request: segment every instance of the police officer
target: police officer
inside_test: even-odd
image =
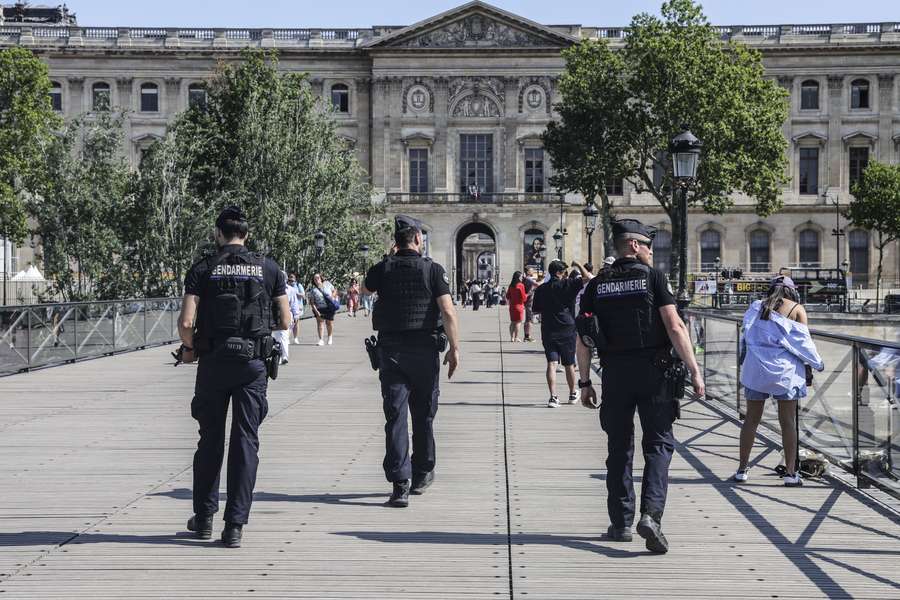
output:
[[[243,526],[248,520],[258,464],[258,428],[268,412],[266,359],[272,351],[272,330],[290,328],[291,314],[287,299],[285,278],[275,262],[245,248],[249,223],[239,207],[229,206],[217,217],[215,233],[218,253],[193,264],[185,279],[185,290],[179,324],[181,362],[199,361],[191,413],[199,423],[200,438],[193,462],[193,516],[186,527],[202,539],[211,538],[213,518],[219,507],[219,478],[224,454],[225,426],[229,401],[233,403],[231,438],[228,457],[227,493],[222,540],[227,547],[240,547]]]
[[[378,293],[373,313],[373,328],[378,331],[377,347],[383,407],[385,416],[386,450],[383,466],[387,480],[394,485],[388,504],[395,507],[407,507],[409,494],[421,494],[433,483],[436,458],[433,422],[438,407],[440,366],[439,353],[444,341],[449,343],[444,362],[448,366],[448,379],[455,373],[459,359],[457,319],[450,293],[449,279],[443,267],[422,255],[423,241],[421,223],[410,217],[399,215],[395,217],[394,246],[391,254],[370,269],[366,275],[363,293]],[[412,455],[410,459],[407,423],[408,412],[412,418]]]
[[[689,370],[696,395],[704,395],[704,384],[693,351],[688,331],[677,311],[671,289],[662,273],[652,267],[654,229],[630,218],[613,223],[613,233],[618,259],[590,281],[581,299],[579,323],[584,323],[589,315],[595,316],[599,332],[592,341],[597,348],[603,365],[600,416],[601,425],[608,437],[607,480],[608,496],[607,505],[611,523],[607,535],[613,541],[631,541],[635,509],[635,495],[632,474],[634,431],[634,413],[637,408],[643,432],[642,446],[645,463],[642,481],[640,514],[637,531],[646,541],[646,548],[655,553],[667,553],[668,543],[661,529],[668,484],[668,470],[674,448],[672,425],[678,413],[675,385],[673,348]],[[590,349],[581,345],[578,359],[583,405],[597,407],[597,394],[591,382]]]

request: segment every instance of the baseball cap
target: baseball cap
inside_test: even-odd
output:
[[[792,289],[797,289],[796,285],[791,278],[787,276],[783,276],[779,275],[772,279],[770,285],[774,287],[780,286]]]

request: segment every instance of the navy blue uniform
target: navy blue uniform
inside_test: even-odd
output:
[[[214,339],[205,351],[203,343],[195,337],[195,344],[199,350],[198,368],[191,414],[198,421],[200,438],[193,462],[193,502],[195,515],[207,516],[216,513],[219,507],[219,481],[224,454],[225,428],[229,402],[233,402],[232,421],[227,472],[227,495],[224,519],[228,523],[247,524],[257,474],[259,441],[258,430],[268,411],[266,370],[263,358],[244,360],[222,359]],[[210,298],[205,295],[207,281],[219,275],[210,272],[211,262],[203,259],[192,267],[185,278],[185,293],[200,296],[198,322],[206,316],[212,325],[217,315],[209,309]],[[242,281],[254,277],[272,300],[286,293],[284,276],[272,260],[264,258],[261,273],[248,267],[235,278],[235,268],[221,270],[229,276]],[[229,245],[222,249],[222,253],[243,253],[247,250],[241,245]]]
[[[590,281],[581,299],[580,312],[596,314],[610,346],[601,356],[603,366],[600,417],[601,426],[608,436],[607,479],[609,517],[614,528],[630,528],[634,522],[636,500],[632,472],[634,445],[634,413],[638,412],[643,433],[641,442],[645,463],[642,479],[640,512],[651,514],[660,521],[665,506],[668,483],[668,471],[674,448],[672,428],[676,412],[672,390],[659,365],[659,356],[669,351],[670,343],[659,313],[660,307],[676,303],[663,274],[629,257],[619,260]],[[612,271],[618,273],[614,278],[605,277]]]
[[[386,449],[383,465],[386,479],[391,482],[401,482],[432,471],[437,463],[433,424],[438,408],[440,362],[434,334],[440,323],[436,298],[450,294],[449,280],[443,267],[419,256],[414,250],[400,250],[394,259],[388,259],[373,266],[366,275],[365,288],[380,294],[375,308],[374,323],[378,330],[379,374],[385,419],[385,441]],[[409,281],[401,282],[387,266],[389,260],[397,263],[398,259],[417,265],[424,269],[419,282],[411,272]],[[393,303],[408,302],[398,314],[385,314]],[[412,421],[412,457],[409,451],[408,413]],[[400,288],[419,296],[408,299],[397,293]],[[395,322],[405,318],[413,321]],[[379,308],[383,314],[379,320]]]

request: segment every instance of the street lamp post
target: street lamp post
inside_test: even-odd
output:
[[[695,181],[700,158],[701,141],[694,136],[684,125],[683,131],[673,138],[669,146],[673,167],[673,173],[676,186],[681,192],[681,199],[679,207],[679,217],[681,234],[680,239],[680,245],[679,276],[677,302],[680,309],[684,309],[690,303],[690,296],[687,289],[687,188]]]
[[[715,288],[713,298],[713,302],[714,308],[719,308],[719,298],[718,294],[719,286],[719,277],[721,265],[720,257],[717,256],[714,261],[715,275]]]
[[[835,227],[830,234],[835,237],[836,245],[836,267],[840,269],[841,261],[841,254],[840,250],[841,244],[841,238],[846,235],[844,231],[840,226],[840,196],[835,196],[833,203],[835,207]]]
[[[849,279],[849,270],[850,264],[848,259],[844,259],[841,264],[843,268],[844,287],[845,291],[844,298],[844,312],[850,312],[850,300],[849,295],[850,287],[848,279]]]
[[[599,211],[593,202],[590,202],[582,211],[585,221],[585,229],[588,239],[588,263],[592,263],[592,236],[596,228],[598,219]]]
[[[558,228],[552,237],[554,241],[555,247],[557,253],[557,257],[560,261],[562,258],[562,251],[563,243],[562,245],[563,238],[563,234]]]
[[[358,248],[362,259],[363,266],[362,271],[364,277],[366,272],[367,266],[367,261],[370,249],[367,244],[361,244]]]
[[[314,234],[314,244],[316,259],[316,271],[319,272],[320,262],[321,258],[324,253],[326,242],[327,236],[324,232],[320,230]]]

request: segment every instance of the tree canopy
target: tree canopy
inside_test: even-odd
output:
[[[25,197],[41,185],[45,176],[45,157],[49,147],[53,143],[54,131],[60,127],[62,122],[52,109],[49,94],[51,87],[47,66],[29,50],[17,47],[0,50],[0,236],[8,238],[16,244],[22,244],[28,233]]]
[[[640,193],[645,192],[655,198],[672,219],[674,249],[680,241],[671,161],[666,150],[671,139],[686,125],[704,144],[697,178],[687,188],[687,202],[719,215],[732,206],[734,193],[744,194],[754,199],[756,212],[763,217],[779,209],[781,187],[785,181],[786,143],[781,128],[787,116],[786,92],[765,77],[760,53],[734,41],[722,41],[696,4],[690,0],[669,0],[662,5],[661,17],[639,13],[632,20],[623,49],[611,49],[605,40],[586,40],[565,51],[567,66],[560,85],[562,100],[556,107],[561,120],[550,127],[544,139],[557,171],[555,182],[562,190],[582,192],[589,202],[599,195],[608,207],[604,184],[609,178],[624,178]],[[672,254],[672,273],[678,272],[678,255]]]

